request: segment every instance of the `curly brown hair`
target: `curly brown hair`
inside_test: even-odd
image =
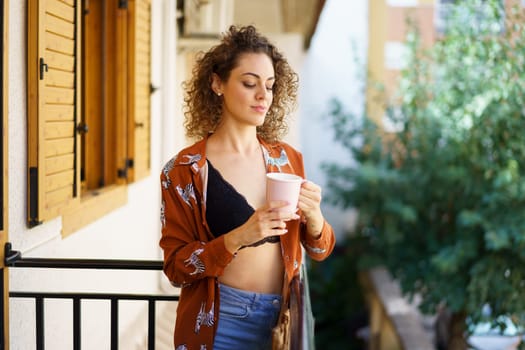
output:
[[[240,56],[247,53],[264,53],[272,60],[275,76],[275,81],[273,87],[273,100],[263,124],[257,127],[257,134],[265,140],[270,142],[278,140],[288,132],[287,118],[296,106],[298,83],[298,77],[282,54],[278,50],[268,39],[260,34],[253,25],[242,27],[231,26],[223,35],[219,44],[208,51],[199,55],[192,73],[192,80],[183,84],[186,92],[184,100],[185,105],[184,112],[185,120],[184,125],[187,137],[205,137],[208,133],[213,132],[219,123],[222,111],[222,99],[211,90],[212,76],[214,72],[224,83],[228,80],[231,72],[238,64]]]

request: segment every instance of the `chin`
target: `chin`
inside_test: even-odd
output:
[[[263,125],[265,121],[265,116],[259,116],[253,119],[254,121],[254,125],[258,127]]]

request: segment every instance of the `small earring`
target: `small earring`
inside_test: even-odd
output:
[[[221,92],[218,92],[217,95],[218,96],[220,97],[222,94]]]

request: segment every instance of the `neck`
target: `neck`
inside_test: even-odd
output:
[[[256,132],[256,128],[245,128],[241,130],[237,129],[233,130],[228,128],[217,128],[210,138],[219,145],[224,151],[236,153],[242,155],[249,155],[260,152],[260,144]]]

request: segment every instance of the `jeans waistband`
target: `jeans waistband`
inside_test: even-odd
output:
[[[260,303],[262,304],[267,303],[271,303],[275,305],[275,301],[281,302],[282,296],[278,294],[264,293],[260,293],[243,290],[228,286],[219,282],[219,286],[221,297],[225,297],[234,299],[239,302],[250,305]]]

